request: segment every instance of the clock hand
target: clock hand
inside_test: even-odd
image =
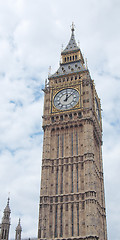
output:
[[[67,92],[67,88],[66,91],[66,97],[64,101],[67,101],[68,96]]]
[[[67,99],[73,94],[72,92],[68,97],[67,95]]]
[[[68,94],[66,94],[66,97],[64,101],[67,101],[68,97]]]
[[[73,94],[73,91],[70,95],[66,94],[66,99],[63,101],[67,101],[69,97]]]

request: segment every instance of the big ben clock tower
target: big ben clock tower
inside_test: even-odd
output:
[[[80,48],[77,46],[74,35],[74,25],[72,25],[71,31],[72,31],[70,40],[66,48],[61,53],[61,61],[60,66],[56,73],[48,77],[49,83],[45,85],[44,94],[45,92],[44,101],[43,128],[44,132],[42,168],[40,198],[39,219],[38,230],[38,239],[57,239],[102,240],[107,240],[106,219],[103,174],[101,145],[102,147],[102,134],[101,109],[100,100],[95,89],[94,81],[91,79],[89,71],[84,61]]]

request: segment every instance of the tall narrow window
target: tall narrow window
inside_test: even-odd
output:
[[[57,137],[57,158],[59,158],[59,134]]]
[[[62,158],[64,155],[64,135],[62,133]]]
[[[55,237],[57,237],[57,206],[56,204],[55,215]]]
[[[5,228],[5,232],[4,239],[6,239],[7,231]]]
[[[73,166],[72,164],[71,174],[72,186],[71,191],[73,194]]]
[[[63,167],[62,165],[61,172],[61,195],[63,192]]]
[[[63,223],[63,206],[61,206],[61,210],[60,223],[60,237],[62,237],[63,233],[63,227],[62,229]]]
[[[78,191],[78,163],[76,167],[77,173],[77,193]]]
[[[57,166],[56,177],[56,194],[58,194],[58,168]]]
[[[4,230],[3,228],[2,235],[2,240],[4,237]]]
[[[71,135],[71,151],[73,157],[73,132]]]
[[[79,237],[79,203],[77,206],[77,234]]]
[[[72,237],[74,234],[74,219],[73,208],[73,204],[71,208],[72,212]]]
[[[76,131],[76,153],[78,156],[78,133]]]

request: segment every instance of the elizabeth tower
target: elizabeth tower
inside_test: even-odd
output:
[[[102,143],[102,133],[101,110],[100,100],[95,89],[94,81],[92,80],[88,69],[84,62],[84,60],[80,48],[77,46],[74,35],[74,25],[72,25],[71,31],[72,31],[70,40],[66,48],[61,53],[61,61],[60,66],[56,73],[48,77],[48,83],[45,84],[44,95],[43,131],[44,129],[42,168],[39,216],[38,233],[38,239],[58,239],[103,240],[107,240],[106,218],[104,194],[104,188],[102,160],[102,153],[101,149]]]

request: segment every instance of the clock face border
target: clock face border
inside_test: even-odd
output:
[[[51,98],[51,113],[67,112],[71,112],[69,111],[82,108],[81,95],[81,84],[80,84],[76,86],[66,86],[55,89],[52,89]],[[69,88],[74,89],[77,91],[78,91],[79,95],[79,99],[75,106],[69,109],[59,109],[54,106],[54,99],[57,94],[58,93],[63,90],[67,89],[71,89]]]
[[[54,95],[53,100],[54,107],[58,110],[60,110],[64,111],[73,109],[78,103],[79,101],[80,95],[78,91],[74,88],[66,88],[59,91],[59,92]]]

